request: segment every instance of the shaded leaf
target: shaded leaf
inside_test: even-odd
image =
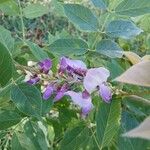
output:
[[[116,81],[126,83],[131,84],[143,86],[150,87],[150,61],[143,61],[141,62],[137,64],[136,64],[130,68],[121,75],[114,80]]]
[[[123,54],[123,50],[120,48],[118,44],[111,40],[101,40],[96,46],[96,51],[111,58],[117,58],[115,57],[121,58]]]
[[[56,53],[63,55],[74,54],[83,54],[87,51],[88,47],[87,43],[80,39],[59,39],[55,41],[50,45],[50,49]]]
[[[0,110],[0,130],[6,129],[20,122],[22,118],[16,111],[12,110],[13,111],[9,110]]]
[[[66,15],[70,21],[74,24],[81,30],[89,32],[91,31],[93,32],[98,31],[98,21],[97,19],[91,11],[91,10],[86,7],[83,6],[78,4],[65,4],[64,6],[64,10]]]
[[[25,17],[29,19],[33,19],[44,15],[45,13],[46,15],[49,11],[49,9],[48,5],[43,5],[39,3],[34,3],[36,4],[31,4],[24,8],[23,11]]]
[[[122,1],[116,8],[115,11],[117,14],[130,16],[133,17],[146,14],[146,13],[150,13],[150,1],[148,0],[141,0],[143,1],[139,0],[126,0]]]
[[[112,100],[111,104],[107,104],[103,102],[101,103],[100,103],[96,117],[96,122],[97,126],[96,130],[99,143],[100,147],[102,148],[111,144],[112,140],[118,131],[120,123],[121,113],[121,105],[120,100]]]
[[[144,31],[142,30],[136,26],[133,22],[126,20],[115,20],[111,22],[107,25],[106,30],[106,34],[107,34],[112,37],[116,38],[119,37],[125,39],[129,39],[134,37],[138,35],[142,32]]]
[[[11,78],[12,76],[13,69],[12,60],[9,52],[5,46],[4,48],[4,45],[0,43],[0,83],[2,86],[6,85]]]

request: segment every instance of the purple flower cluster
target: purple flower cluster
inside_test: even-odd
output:
[[[82,115],[85,116],[90,112],[93,107],[91,95],[94,92],[98,92],[104,102],[108,103],[111,101],[112,95],[112,91],[107,82],[108,77],[110,76],[110,71],[103,67],[87,69],[85,63],[79,60],[73,60],[69,58],[65,57],[61,57],[58,71],[54,76],[52,73],[51,69],[52,65],[52,61],[50,59],[46,59],[36,64],[36,68],[38,68],[39,74],[32,74],[31,72],[27,72],[25,79],[26,82],[33,85],[39,82],[41,82],[43,88],[42,91],[43,95],[43,99],[47,100],[48,99],[53,95],[55,96],[53,101],[57,101],[61,99],[64,95],[69,96],[70,96],[74,104],[79,106],[80,107],[82,111]],[[81,85],[83,90],[80,92],[76,92],[72,90],[72,85],[75,85],[73,84]],[[43,77],[47,77],[45,78],[43,80]]]

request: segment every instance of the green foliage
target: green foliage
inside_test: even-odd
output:
[[[88,1],[76,0],[59,0],[43,1],[37,0],[33,2],[26,0],[0,0],[0,76],[0,149],[25,150],[83,150],[147,150],[150,146],[149,141],[142,139],[124,137],[125,133],[139,126],[143,120],[149,116],[150,112],[149,108],[150,104],[150,43],[149,27],[150,17],[150,0],[92,0]],[[47,100],[43,100],[41,95],[47,85],[47,81],[43,82],[45,75],[48,81],[54,76],[54,85],[59,81],[61,85],[67,82],[67,76],[58,72],[58,67],[59,61],[62,56],[79,60],[83,60],[86,64],[88,69],[98,67],[106,67],[110,72],[110,76],[106,85],[111,87],[113,97],[110,103],[106,103],[99,98],[99,89],[91,94],[92,102],[94,106],[92,110],[86,117],[81,115],[80,108],[73,105],[65,95],[59,102],[54,102],[56,92]],[[47,74],[42,75],[42,69],[35,73],[41,75],[42,81],[41,80],[35,85],[30,85],[24,82],[26,72],[39,67],[37,62],[37,66],[27,67],[28,61],[41,61],[47,58],[52,58],[52,70]],[[68,90],[83,91],[84,87],[81,84],[83,78],[77,77],[80,82],[76,85],[73,84],[74,80],[70,79],[71,86]],[[150,136],[147,131],[145,136]],[[58,76],[62,76],[61,81]],[[92,84],[92,80],[88,82]]]

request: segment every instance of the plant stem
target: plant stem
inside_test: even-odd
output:
[[[19,17],[20,15],[21,23],[22,31],[23,41],[25,41],[25,28],[23,20],[23,16],[22,9],[21,5],[20,0],[18,0],[18,2],[20,14]]]

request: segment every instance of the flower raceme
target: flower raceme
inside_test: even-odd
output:
[[[85,63],[79,60],[74,60],[66,57],[62,57],[60,60],[58,72],[54,74],[51,70],[52,65],[52,61],[50,59],[46,59],[37,63],[29,61],[28,65],[29,67],[33,67],[28,70],[25,70],[26,75],[24,81],[28,83],[29,84],[34,85],[40,82],[43,95],[43,100],[47,100],[52,96],[54,96],[54,102],[58,101],[64,96],[69,96],[75,105],[79,106],[81,109],[82,115],[85,116],[91,111],[93,107],[91,95],[94,92],[98,92],[104,102],[109,103],[111,103],[110,102],[112,98],[112,91],[107,82],[108,77],[110,76],[110,71],[103,67],[87,69]],[[77,92],[73,91],[72,89],[73,85],[77,85],[81,87],[82,87],[83,91]]]

